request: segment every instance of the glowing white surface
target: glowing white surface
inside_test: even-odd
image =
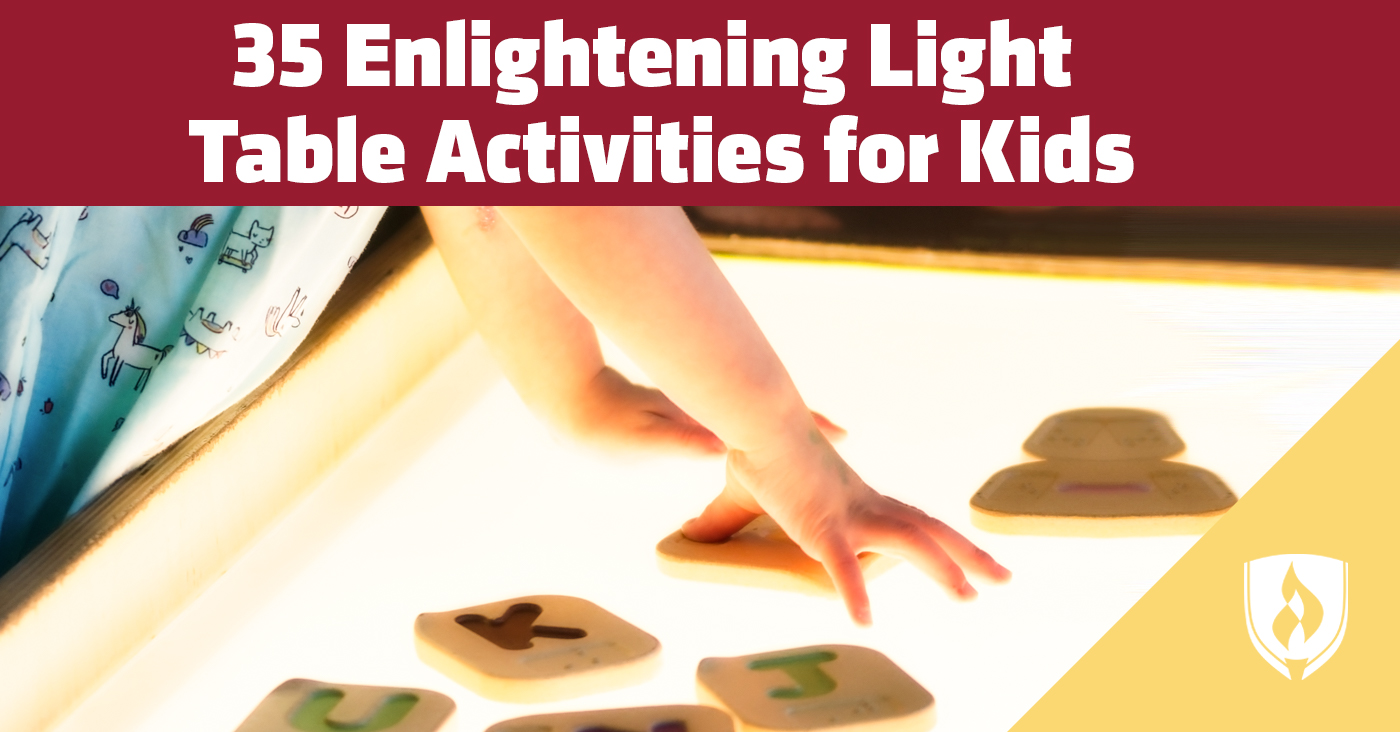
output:
[[[66,722],[62,730],[232,730],[271,688],[291,677],[436,689],[458,701],[457,729],[469,732],[513,716],[562,710],[694,702],[694,670],[699,659],[826,642],[864,644],[885,652],[936,695],[940,731],[1009,728],[1194,542],[1189,538],[1091,540],[998,536],[971,528],[966,500],[994,470],[1023,459],[1018,446],[1042,418],[1060,409],[1099,405],[1143,406],[1167,413],[1189,446],[1186,461],[1210,468],[1241,494],[1400,336],[1400,294],[1059,279],[725,259],[721,264],[770,337],[811,404],[851,430],[840,450],[870,484],[939,516],[971,536],[1017,573],[1011,585],[986,588],[977,603],[957,604],[906,564],[872,583],[876,628],[854,629],[836,602],[759,590],[684,582],[663,576],[655,567],[652,545],[707,502],[722,481],[721,463],[680,460],[618,461],[557,443],[500,381],[465,413],[451,362],[362,446],[354,457]],[[414,615],[533,593],[575,594],[601,604],[662,639],[664,659],[659,676],[640,686],[554,704],[519,706],[482,700],[421,663],[413,652]],[[364,466],[394,463],[417,430],[430,430],[421,454],[393,479],[367,479]],[[477,345],[455,359],[481,358]]]

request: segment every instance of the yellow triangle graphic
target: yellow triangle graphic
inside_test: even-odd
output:
[[[1395,680],[1400,679],[1400,348],[1393,347],[1013,728],[1014,732],[1125,730],[1359,730],[1400,728],[1394,701]],[[1292,679],[1269,664],[1251,636],[1246,610],[1246,563],[1285,553],[1319,555],[1346,562],[1346,625],[1341,639],[1326,662],[1312,668],[1306,678]],[[1277,644],[1271,623],[1280,622],[1278,634],[1288,638],[1301,598],[1285,606],[1285,596],[1298,598],[1296,578],[1285,588],[1273,582],[1258,596],[1273,604],[1253,611],[1258,637]],[[1318,611],[1311,600],[1298,616],[1296,645],[1321,613],[1342,612],[1334,597]]]

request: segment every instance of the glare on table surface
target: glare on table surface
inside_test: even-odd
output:
[[[456,729],[471,732],[508,718],[541,712],[694,702],[698,660],[822,643],[854,643],[883,651],[936,696],[939,730],[1004,730],[1012,725],[1194,542],[1192,537],[1092,539],[999,536],[971,528],[967,500],[993,471],[1026,459],[1019,446],[1043,418],[1060,410],[1090,406],[1139,406],[1166,413],[1189,448],[1179,459],[1210,469],[1241,495],[1400,337],[1400,294],[1019,276],[722,258],[721,265],[771,340],[811,405],[851,431],[839,450],[870,485],[943,518],[1014,570],[1014,580],[961,605],[905,563],[871,583],[875,627],[856,629],[835,600],[673,579],[658,571],[652,547],[711,499],[723,482],[720,460],[618,458],[594,453],[554,438],[500,379],[469,400],[453,369],[485,352],[471,342],[390,416],[337,471],[71,717],[61,730],[232,731],[270,689],[289,678],[436,689],[457,700]],[[663,660],[658,676],[638,686],[561,702],[519,706],[481,699],[419,661],[412,640],[414,616],[530,594],[569,594],[594,601],[661,639]],[[402,457],[390,480],[366,478]],[[608,358],[641,377],[612,349]]]

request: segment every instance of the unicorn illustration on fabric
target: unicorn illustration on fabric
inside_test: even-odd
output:
[[[44,217],[30,209],[19,217],[18,221],[8,230],[0,241],[0,260],[4,259],[12,249],[19,248],[39,269],[44,269],[49,261],[48,247],[54,232],[44,233],[39,229]]]
[[[133,300],[130,305],[109,317],[109,321],[121,327],[122,331],[111,350],[104,354],[101,361],[101,376],[108,379],[109,387],[114,385],[123,366],[128,365],[141,371],[134,389],[142,392],[155,366],[162,362],[172,349],[173,345],[160,349],[145,345],[146,324]]]
[[[275,227],[260,227],[260,221],[254,220],[251,225],[248,233],[232,232],[219,259],[219,263],[233,265],[246,273],[252,268],[258,257],[258,249],[270,246]],[[244,240],[238,242],[235,237]]]

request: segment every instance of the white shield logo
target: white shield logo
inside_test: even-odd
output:
[[[1341,644],[1346,627],[1348,607],[1348,566],[1346,562],[1318,555],[1288,554],[1261,558],[1245,563],[1245,612],[1249,637],[1260,655],[1283,675],[1294,680],[1304,679],[1327,661]]]

